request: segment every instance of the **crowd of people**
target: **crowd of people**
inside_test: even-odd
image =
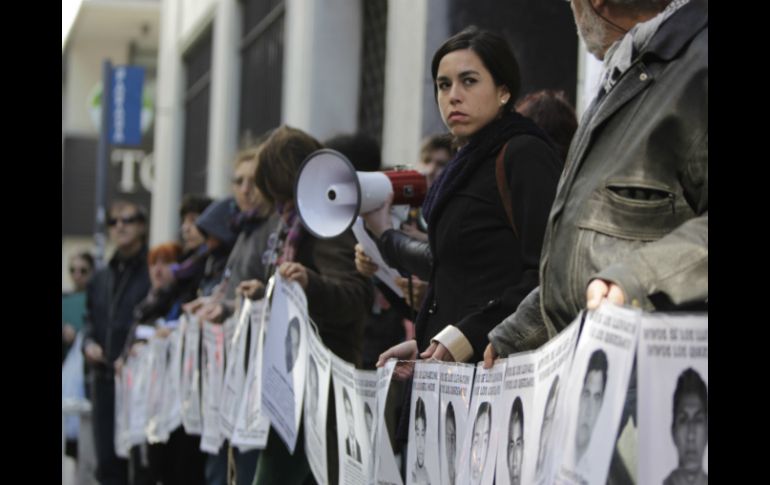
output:
[[[72,256],[69,269],[76,290],[62,297],[63,361],[81,331],[97,461],[96,477],[102,484],[314,484],[300,433],[293,455],[271,429],[265,449],[242,452],[225,442],[216,456],[199,450],[200,437],[188,435],[180,425],[166,443],[135,445],[127,462],[115,454],[115,375],[129,354],[151,336],[168,337],[184,312],[220,324],[236,312],[239,298],[262,299],[268,279],[276,273],[299,284],[307,295],[308,311],[323,342],[334,354],[360,368],[373,369],[391,358],[493,363],[496,358],[539,347],[567,326],[583,308],[596,308],[603,299],[648,310],[708,310],[708,4],[701,0],[571,0],[579,33],[590,53],[605,63],[598,93],[579,123],[565,93],[544,90],[522,96],[520,68],[508,43],[495,33],[470,27],[449,38],[435,52],[430,66],[437,108],[449,132],[426,138],[415,167],[425,174],[429,189],[422,207],[413,209],[399,227],[393,227],[390,201],[362,217],[385,261],[401,272],[402,299],[374,276],[377,267],[350,230],[330,239],[317,238],[303,227],[295,202],[295,185],[302,162],[319,148],[334,148],[348,157],[359,172],[381,169],[379,144],[362,134],[340,136],[322,142],[302,130],[282,125],[236,155],[231,196],[217,201],[191,193],[182,198],[180,239],[148,247],[148,213],[138,204],[117,199],[110,205],[107,223],[115,254],[99,269],[87,251]],[[404,387],[403,405],[386,411],[397,426],[397,452],[407,447],[409,387]],[[326,425],[330,484],[337,479],[336,423],[332,412]],[[608,483],[633,483],[634,472],[614,453]],[[636,381],[632,373],[623,420],[634,419]],[[68,450],[74,455],[75,442],[69,439]],[[520,425],[509,433],[523,434]]]

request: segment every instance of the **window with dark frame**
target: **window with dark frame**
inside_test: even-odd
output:
[[[213,27],[210,27],[183,56],[183,61],[186,74],[184,101],[185,112],[184,119],[183,178],[182,193],[205,193],[206,188],[209,110]]]

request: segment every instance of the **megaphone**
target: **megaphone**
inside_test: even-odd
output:
[[[316,237],[325,239],[338,236],[352,226],[358,215],[366,213],[381,207],[390,193],[394,194],[393,204],[421,205],[428,189],[425,176],[414,170],[392,170],[380,172],[357,172],[352,164],[343,154],[331,149],[320,149],[309,155],[302,163],[295,186],[295,202],[301,221],[308,231]]]

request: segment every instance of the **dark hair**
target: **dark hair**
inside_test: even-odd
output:
[[[510,418],[510,422],[513,422],[515,416],[520,425],[523,434],[524,427],[523,410],[523,404],[521,398],[517,396],[513,403],[511,410]],[[509,441],[511,437],[510,434],[510,424],[509,427]]]
[[[474,26],[470,26],[462,31],[452,36],[441,45],[435,53],[432,59],[431,68],[434,92],[434,100],[437,96],[437,88],[436,81],[438,68],[442,58],[453,51],[465,49],[470,49],[477,54],[486,68],[492,76],[497,86],[504,85],[509,89],[510,97],[504,107],[506,111],[512,110],[513,105],[519,94],[521,81],[518,63],[508,43],[503,37],[486,30],[481,30]]]
[[[72,255],[70,259],[81,259],[85,261],[92,270],[95,265],[94,257],[89,251],[83,250]]]
[[[521,114],[531,119],[553,140],[563,163],[565,163],[571,141],[576,130],[578,122],[574,108],[568,100],[564,91],[540,90],[526,95],[516,102],[515,109]]]
[[[602,392],[603,394],[606,388],[608,364],[606,353],[601,349],[596,349],[591,355],[589,359],[587,368],[584,379],[584,385],[590,372],[595,371],[601,372],[602,376]]]
[[[423,162],[428,154],[434,150],[443,149],[447,150],[450,154],[450,156],[454,153],[454,149],[452,145],[452,138],[450,134],[435,134],[427,137],[423,140],[420,151],[420,157]]]
[[[199,194],[185,194],[182,199],[180,210],[180,218],[183,219],[186,215],[191,213],[199,215],[211,204],[213,200],[207,196]]]
[[[491,430],[491,411],[492,411],[490,403],[485,401],[481,403],[479,407],[477,412],[476,419],[474,422],[474,430],[475,428],[475,424],[482,415],[482,414],[486,414],[490,425]]]
[[[676,420],[676,412],[684,396],[688,394],[694,394],[700,399],[703,405],[706,418],[708,420],[708,397],[707,386],[698,373],[692,368],[688,368],[682,372],[678,378],[673,398],[673,409],[672,428]]]
[[[348,134],[338,135],[327,140],[324,144],[327,148],[333,149],[341,153],[350,160],[357,171],[371,172],[380,170],[381,164],[380,144],[372,137],[364,133],[357,133],[355,134]]]
[[[424,402],[421,397],[417,397],[415,408],[415,426],[416,428],[417,419],[422,419],[424,424],[427,425],[426,411]]]
[[[311,153],[323,147],[316,139],[302,131],[288,126],[282,125],[274,130],[260,148],[257,156],[258,164],[256,174],[256,185],[268,201],[272,203],[289,201],[294,198],[294,188],[300,165]]]

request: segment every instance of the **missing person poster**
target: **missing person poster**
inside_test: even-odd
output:
[[[186,318],[180,318],[178,327],[172,331],[168,338],[169,342],[169,346],[167,350],[167,370],[164,377],[163,394],[163,416],[162,421],[165,428],[165,435],[168,436],[182,424],[181,407],[182,354],[185,330],[187,323]]]
[[[440,482],[439,439],[439,423],[438,419],[439,403],[439,372],[441,363],[433,361],[420,361],[415,362],[411,396],[407,454],[406,483],[413,485],[435,484]]]
[[[181,389],[182,402],[181,400],[182,421],[185,432],[190,435],[200,435],[202,430],[201,417],[200,382],[199,350],[200,342],[200,322],[197,316],[188,316],[184,339],[184,346]]]
[[[225,439],[231,439],[234,431],[235,423],[246,377],[246,347],[251,319],[253,315],[252,308],[255,307],[257,318],[261,315],[261,308],[263,300],[253,301],[245,298],[237,318],[237,324],[234,331],[233,340],[228,352],[226,348],[227,362],[220,404],[220,430]]]
[[[145,441],[145,435],[144,431],[147,420],[147,395],[150,372],[149,347],[145,342],[137,345],[135,344],[131,352],[136,354],[128,357],[134,370],[134,379],[130,391],[130,397],[128,401],[129,411],[129,442],[130,446],[139,445]]]
[[[149,340],[149,378],[147,400],[147,423],[145,427],[145,432],[148,443],[154,444],[167,441],[168,437],[168,433],[163,421],[163,385],[165,381],[165,376],[167,364],[167,354],[170,343],[170,338],[154,336]]]
[[[501,393],[506,364],[505,359],[499,359],[491,369],[483,369],[483,363],[477,363],[473,385],[467,424],[467,431],[461,450],[457,474],[457,483],[475,485],[492,485],[494,478],[496,455],[497,430],[493,426],[494,420],[499,412],[497,402]]]
[[[202,418],[202,433],[200,445],[200,450],[212,454],[217,454],[225,438],[220,434],[219,418],[219,406],[222,389],[222,382],[224,375],[224,325],[208,322],[203,322],[202,377],[202,401],[203,405]]]
[[[535,366],[538,355],[534,352],[523,352],[507,356],[502,391],[497,403],[498,412],[493,420],[493,427],[499,431],[498,439],[495,484],[500,485],[524,485],[532,482],[531,474],[525,477],[525,464],[532,463],[529,468],[533,468],[535,457],[530,452],[529,456],[524,452],[526,443],[533,442],[537,439],[537,432],[531,424],[535,422],[533,405],[535,374]]]
[[[443,363],[439,369],[440,391],[439,436],[439,452],[441,472],[441,478],[440,483],[450,485],[459,485],[457,478],[460,448],[463,444],[468,427],[467,422],[476,365],[471,364],[451,363]]]
[[[133,380],[132,372],[128,366],[128,361],[115,376],[115,418],[114,445],[116,455],[121,458],[127,459],[129,455],[129,451],[130,447],[128,437],[128,416],[129,408],[127,400],[130,395],[129,387]]]
[[[569,375],[565,387],[565,413],[566,431],[561,463],[557,470],[556,483],[570,484],[605,483],[625,402],[625,398],[635,355],[641,313],[637,310],[621,307],[605,302],[595,311],[588,312],[578,341]]]
[[[708,483],[708,314],[658,314],[642,315],[638,357],[638,400],[637,405],[639,437],[638,472],[638,482],[659,485],[674,485],[682,483],[704,485]]]
[[[249,330],[249,357],[243,391],[239,400],[237,417],[231,443],[242,451],[253,449],[262,449],[266,446],[270,425],[269,419],[262,411],[262,360],[264,341],[264,327],[269,315],[269,305],[268,300],[272,286],[272,278],[268,284],[267,295],[260,306],[252,305]]]
[[[534,403],[533,420],[527,419],[527,425],[535,425],[536,441],[525,443],[524,454],[529,457],[525,465],[523,483],[551,484],[561,457],[559,452],[563,449],[558,444],[564,442],[563,391],[574,353],[579,326],[583,313],[556,336],[536,351]],[[534,470],[528,469],[529,465],[534,465]],[[534,457],[534,462],[529,459]]]
[[[272,297],[270,317],[265,336],[263,372],[263,387],[271,391],[262,393],[263,412],[269,417],[271,424],[292,454],[296,445],[297,435],[302,413],[302,401],[304,392],[307,351],[306,335],[308,327],[307,301],[304,292],[298,283],[277,276]]]
[[[373,471],[374,483],[378,485],[402,485],[403,483],[393,450],[393,444],[395,440],[395,425],[391,434],[391,427],[386,424],[385,412],[389,398],[394,399],[396,395],[391,395],[391,385],[394,369],[398,360],[391,358],[384,366],[377,369],[378,380],[377,385],[377,422],[375,428],[375,434],[373,452],[374,464]]]
[[[370,449],[374,434],[374,427],[376,423],[374,418],[377,404],[376,398],[377,380],[377,374],[376,370],[362,370],[356,369],[355,373],[356,389],[363,405],[363,412],[365,420],[366,430],[366,436],[370,443]]]
[[[338,444],[339,466],[339,476],[338,483],[343,484],[368,484],[369,460],[369,442],[366,436],[366,428],[363,413],[363,404],[356,391],[355,374],[354,366],[331,353],[333,385],[334,389]]]
[[[327,442],[326,427],[331,369],[331,353],[323,344],[318,336],[311,326],[308,326],[308,353],[307,376],[304,401],[304,441],[305,451],[311,470],[316,481],[320,485],[325,485],[329,483],[327,465]]]

